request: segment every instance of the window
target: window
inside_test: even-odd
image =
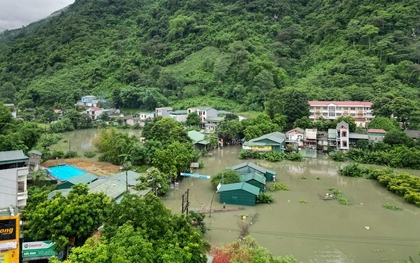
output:
[[[341,113],[336,113],[336,116],[341,116]]]
[[[316,109],[318,109],[318,110],[322,107],[317,106]]]
[[[343,143],[343,147],[347,147],[347,142],[345,140]]]
[[[18,193],[22,193],[25,192],[25,182],[21,181],[23,182],[18,182]]]
[[[350,110],[355,110],[355,107],[351,107]]]
[[[337,110],[341,110],[341,107],[336,107]]]
[[[355,113],[351,113],[351,116],[355,116],[356,114]]]
[[[363,110],[363,107],[358,107],[358,110]]]
[[[343,107],[344,110],[348,110],[348,107]]]

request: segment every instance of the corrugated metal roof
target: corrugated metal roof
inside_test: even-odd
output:
[[[274,132],[267,134],[260,136],[260,137],[249,140],[249,142],[254,143],[255,143],[261,140],[266,139],[273,141],[274,143],[281,144],[285,141],[285,134],[280,132]]]
[[[143,176],[143,175],[130,170],[131,171],[127,171],[127,174],[128,184],[132,186],[136,185],[139,181],[137,181],[138,178]],[[109,176],[109,180],[116,181],[118,181],[125,184],[126,180],[126,172],[124,171],[125,172],[118,173],[110,177]]]
[[[197,143],[204,144],[209,143],[205,140],[206,137],[203,133],[193,130],[192,131],[188,131],[188,136],[193,142],[193,144]]]
[[[349,138],[352,139],[364,139],[368,140],[368,136],[367,134],[355,133],[349,133]]]
[[[225,184],[221,185],[221,186],[218,191],[219,192],[223,192],[237,190],[243,190],[248,192],[257,196],[259,195],[260,189],[257,187],[252,185],[245,182],[239,182],[241,183]]]
[[[288,134],[296,131],[297,132],[303,134],[304,132],[304,130],[298,127],[295,128],[286,132],[286,134]]]
[[[0,152],[0,164],[7,164],[19,162],[24,162],[29,160],[29,157],[28,157],[24,154],[22,150],[15,150],[11,151],[6,151]]]
[[[368,129],[368,133],[379,133],[386,134],[387,132],[385,130],[381,129]]]
[[[247,182],[251,180],[255,180],[261,183],[262,184],[266,184],[266,178],[263,176],[259,174],[253,173],[248,173],[250,174],[243,175],[242,178],[244,182]]]
[[[27,153],[29,154],[33,154],[41,156],[42,154],[43,153],[37,150],[31,150]]]
[[[251,162],[244,162],[237,165],[230,167],[231,170],[237,170],[244,167],[248,167],[246,166],[253,168],[253,169],[265,174],[267,171],[268,170]]]
[[[209,122],[220,122],[224,120],[226,118],[224,117],[209,117],[204,121]]]
[[[410,137],[414,139],[416,139],[420,138],[420,131],[418,130],[405,130],[405,133]]]
[[[97,179],[98,177],[94,175],[89,173],[86,173],[78,176],[72,177],[65,181],[72,183],[73,184],[83,183],[81,184],[87,184]]]

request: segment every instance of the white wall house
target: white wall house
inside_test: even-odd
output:
[[[97,120],[102,113],[103,113],[103,109],[98,107],[90,107],[90,108],[86,110],[87,115],[93,120]]]
[[[170,112],[169,118],[170,117],[179,122],[186,122],[187,116],[188,116],[187,111],[188,110],[177,110]]]
[[[286,141],[292,143],[296,143],[297,146],[303,146],[304,136],[305,131],[302,129],[297,127],[287,132],[286,133]]]
[[[352,116],[358,126],[366,127],[367,125],[374,117],[371,110],[372,102],[352,101],[308,101],[310,108],[310,114],[309,118],[312,120],[316,120],[321,118],[331,120],[333,120],[341,116]]]
[[[6,151],[0,152],[0,208],[7,208],[11,206],[16,207],[21,207],[25,206],[28,197],[27,188],[27,177],[29,170],[28,164],[29,158],[24,154],[22,150],[16,150],[14,151]]]
[[[174,111],[172,107],[159,107],[161,108],[156,108],[155,111],[155,116],[169,117],[170,116],[170,112]]]
[[[215,109],[211,107],[193,107],[187,109],[187,113],[188,115],[194,112],[198,114],[197,115],[201,117],[201,123],[204,124],[207,118],[212,117],[210,118],[217,117],[218,117],[218,111]]]
[[[337,136],[336,134],[337,148],[339,150],[348,150],[349,148],[349,136],[350,132],[349,131],[349,127],[347,123],[343,121],[339,122],[341,123],[338,123],[336,128]]]

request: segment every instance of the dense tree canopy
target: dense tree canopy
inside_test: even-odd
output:
[[[420,9],[417,1],[340,1],[332,4],[328,1],[233,1],[170,1],[166,0],[148,1],[126,0],[122,1],[78,0],[61,14],[20,29],[7,31],[0,35],[0,90],[3,102],[11,102],[26,108],[37,108],[43,105],[72,105],[83,95],[90,93],[102,96],[116,107],[153,109],[154,107],[172,105],[181,108],[206,104],[218,108],[261,111],[274,93],[289,90],[303,94],[310,100],[374,100],[383,104],[375,109],[379,116],[394,116],[405,123],[410,118],[407,106],[419,103],[419,95],[416,88],[420,83],[420,28],[418,24]],[[289,110],[281,113],[287,115],[289,125],[306,114],[303,109],[289,101],[290,96],[285,96],[277,102],[291,104]],[[389,99],[404,98],[399,108],[385,102]],[[272,104],[266,110],[270,116],[277,111]],[[305,100],[305,96],[291,96],[295,99]]]
[[[47,199],[46,193],[42,193],[32,196],[23,212],[23,216],[26,221],[24,231],[26,237],[32,240],[52,240],[58,244],[59,249],[63,249],[68,243],[70,238],[75,238],[76,245],[82,245],[88,237],[90,237],[102,224],[106,218],[111,201],[104,193],[94,194],[88,193],[88,186],[80,184],[74,186],[67,196],[65,197],[58,193],[50,199]]]

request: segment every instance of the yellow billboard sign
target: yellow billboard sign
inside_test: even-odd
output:
[[[19,263],[19,246],[20,224],[20,214],[15,216],[10,216],[0,217],[0,263]]]
[[[272,147],[270,146],[252,146],[251,149],[251,151],[265,152],[272,151]]]

